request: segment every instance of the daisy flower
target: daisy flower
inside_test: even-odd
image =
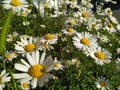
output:
[[[46,43],[44,42],[51,44],[55,44],[57,42],[58,38],[58,34],[53,34],[49,33],[47,34],[42,37],[41,36],[40,42]]]
[[[110,63],[111,62],[110,58],[111,59],[112,54],[106,50],[101,48],[102,47],[98,47],[93,49],[90,51],[90,55],[94,60],[95,58],[95,63],[102,66],[104,63]]]
[[[5,58],[10,61],[11,61],[15,58],[17,57],[17,53],[14,51],[8,51],[6,52],[5,53]]]
[[[12,9],[14,13],[17,13],[21,11],[21,10],[25,10],[28,6],[28,3],[24,0],[4,0],[3,2],[2,0],[3,6],[5,9]]]
[[[102,34],[99,32],[97,32],[97,37],[96,35],[97,39],[97,42],[99,42],[99,44],[103,42],[108,42],[109,40],[107,36]]]
[[[95,82],[97,88],[101,90],[111,90],[112,85],[110,84],[109,80],[105,79],[105,77],[98,77]]]
[[[40,51],[44,50],[43,51],[49,50],[47,51],[49,51],[55,48],[50,44],[46,42],[42,42],[39,47]]]
[[[63,70],[63,64],[62,66],[61,62],[58,61],[56,57],[54,61],[53,60],[54,64],[54,70],[61,70],[59,69]]]
[[[30,86],[29,85],[30,82],[25,80],[21,81],[20,82],[20,86],[22,90],[30,90]]]
[[[6,41],[9,43],[13,42],[13,38],[12,37],[8,37],[7,36]]]
[[[30,24],[30,22],[28,21],[24,21],[23,24],[25,26],[29,26]]]
[[[84,22],[88,22],[89,19],[93,17],[94,13],[93,15],[92,10],[88,9],[84,7],[79,9],[80,15],[80,19],[79,19],[81,23]]]
[[[3,90],[4,86],[5,88],[5,83],[10,81],[11,77],[7,76],[10,74],[5,72],[7,71],[5,70],[3,70],[0,75],[0,90]]]
[[[27,53],[26,55],[27,61],[26,61],[22,59],[21,60],[22,63],[21,64],[17,63],[15,65],[15,69],[19,71],[21,71],[21,73],[15,73],[14,76],[15,79],[19,79],[19,81],[22,80],[26,80],[26,79],[30,81],[30,86],[31,84],[32,88],[36,88],[38,84],[39,88],[40,87],[44,86],[44,83],[48,82],[50,78],[53,78],[53,75],[49,73],[52,69],[53,71],[54,66],[54,62],[52,61],[52,57],[50,56],[49,55],[46,59],[45,55],[46,57],[46,53],[44,51],[41,55],[41,57],[39,57],[40,55],[39,56],[39,51],[35,51],[35,52],[30,53],[32,54]]]
[[[89,49],[94,48],[98,46],[97,43],[97,39],[91,34],[87,32],[84,32],[80,33],[76,33],[76,36],[73,37],[73,45],[77,48],[81,50],[85,50],[85,51]]]
[[[113,13],[111,9],[112,8],[106,8],[105,11],[105,15],[112,15]]]
[[[69,65],[73,65],[78,66],[80,65],[80,61],[75,58],[73,59],[69,61],[68,60]]]
[[[6,40],[8,43],[12,42],[20,35],[16,32],[11,33],[13,34],[8,34]]]
[[[97,19],[94,17],[92,18],[90,18],[87,23],[87,27],[89,31],[89,28],[91,30],[96,29],[94,30],[99,30],[103,27],[102,26],[101,20]]]
[[[71,27],[77,24],[76,23],[76,22],[74,18],[70,17],[66,19],[68,20],[65,21],[65,25],[70,27],[71,25]]]
[[[31,13],[31,10],[27,9],[23,10],[22,11],[18,13],[18,15],[26,17]]]
[[[68,29],[63,29],[62,32],[66,35],[71,35],[75,34],[75,30],[72,28],[66,28]]]
[[[104,28],[102,29],[106,30],[111,33],[113,32],[117,32],[116,31],[114,24],[110,22],[105,22],[104,24]]]
[[[17,52],[18,53],[27,54],[25,53],[30,53],[36,50],[39,50],[39,47],[40,43],[39,38],[30,36],[21,36],[20,39],[22,41],[18,42],[20,41],[15,42],[18,44],[15,44],[15,49]]]

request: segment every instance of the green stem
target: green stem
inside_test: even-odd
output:
[[[10,23],[12,18],[13,12],[14,11],[10,10],[7,17],[6,18],[5,23],[3,25],[2,30],[0,36],[0,54],[4,54],[2,53],[5,52],[5,40],[7,35],[8,29]]]

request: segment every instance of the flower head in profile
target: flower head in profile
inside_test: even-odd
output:
[[[111,90],[112,85],[110,84],[109,80],[108,80],[104,77],[98,77],[95,82],[97,88],[101,90]]]
[[[16,59],[17,55],[15,51],[8,51],[6,52],[5,53],[5,58],[10,61],[12,61],[15,57]]]
[[[55,48],[50,44],[46,42],[41,42],[40,47],[40,51],[44,51],[48,50],[49,51]]]
[[[49,33],[47,34],[42,37],[41,36],[40,42],[44,43],[55,44],[57,42],[58,38],[58,34],[53,34]]]
[[[94,60],[95,58],[95,63],[102,66],[104,63],[110,63],[111,62],[110,58],[111,60],[111,56],[112,54],[106,50],[101,48],[102,47],[98,47],[90,51],[90,55]]]
[[[15,65],[15,69],[19,71],[21,71],[21,73],[15,73],[14,76],[15,79],[18,79],[18,81],[22,81],[28,79],[26,80],[30,81],[30,86],[31,84],[32,88],[36,88],[38,84],[39,88],[40,87],[44,86],[44,83],[48,82],[50,78],[53,78],[53,75],[49,73],[52,69],[53,71],[54,66],[54,62],[52,61],[52,57],[50,56],[46,57],[45,58],[46,54],[44,51],[41,55],[41,57],[39,57],[40,55],[39,56],[39,51],[35,51],[37,52],[32,52],[31,54],[27,53],[26,55],[27,61],[26,61],[22,59],[21,60],[22,63],[21,64],[17,63]]]
[[[57,58],[55,58],[54,63],[54,70],[61,70],[59,69],[63,70],[63,66],[60,61],[57,60]]]
[[[71,59],[69,62],[68,60],[69,65],[79,66],[80,65],[80,61],[78,60],[76,59],[78,58],[75,58]]]
[[[105,10],[105,14],[108,15],[112,15],[113,13],[111,9],[112,8],[106,8]]]
[[[114,24],[110,22],[105,22],[104,24],[104,28],[102,29],[106,30],[111,33],[116,32],[115,24]]]
[[[75,34],[76,31],[72,28],[66,28],[68,29],[63,29],[62,32],[66,35],[71,35]]]
[[[14,13],[17,13],[21,11],[21,10],[25,10],[28,6],[28,3],[24,0],[4,0],[3,2],[2,0],[3,6],[5,9],[12,9]]]
[[[11,77],[7,76],[10,74],[5,72],[7,71],[5,70],[3,70],[0,75],[0,90],[3,90],[4,86],[5,88],[5,83],[10,81]]]

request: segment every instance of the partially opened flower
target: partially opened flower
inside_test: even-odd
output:
[[[3,2],[2,0],[3,6],[5,9],[12,9],[15,14],[17,11],[17,13],[21,11],[21,10],[25,10],[28,6],[28,3],[24,0],[4,0]]]
[[[5,72],[7,71],[5,70],[3,70],[0,75],[0,90],[3,90],[4,86],[5,88],[5,83],[10,81],[11,77],[7,76],[10,74]]]
[[[5,52],[5,58],[10,61],[13,61],[11,60],[17,57],[17,55],[15,51],[14,51],[9,51]]]
[[[112,15],[113,13],[111,9],[112,8],[106,8],[105,10],[105,14],[108,15]]]
[[[31,54],[27,53],[26,55],[27,61],[26,61],[22,59],[21,60],[22,63],[21,64],[17,63],[15,65],[15,69],[19,71],[21,71],[21,73],[15,73],[14,76],[15,79],[19,79],[19,81],[23,80],[27,80],[25,79],[29,80],[32,87],[32,88],[36,88],[38,84],[39,88],[40,87],[44,86],[44,83],[48,82],[50,78],[53,78],[53,75],[49,73],[52,69],[53,71],[54,65],[54,61],[53,63],[52,58],[53,57],[49,56],[47,58],[45,57],[46,53],[44,51],[41,56],[42,57],[38,57],[41,55],[39,55],[39,51],[35,51],[37,52],[32,52]]]
[[[76,58],[71,59],[69,62],[68,60],[69,65],[73,65],[78,66],[80,65],[80,61]]]
[[[61,62],[56,59],[58,58],[55,58],[54,63],[54,70],[61,70],[59,69],[63,70],[63,66]]]
[[[101,90],[111,90],[112,85],[110,84],[109,80],[108,80],[104,77],[99,77],[97,78],[95,83],[97,88]]]
[[[115,29],[116,25],[110,22],[105,22],[104,24],[104,28],[102,29],[106,30],[111,33],[116,32],[116,27]]]

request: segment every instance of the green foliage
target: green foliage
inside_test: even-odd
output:
[[[115,59],[117,59],[117,57],[120,57],[120,54],[117,53],[116,49],[119,48],[119,44],[118,40],[120,40],[119,33],[116,32],[114,35],[109,33],[106,31],[101,30],[100,33],[104,34],[105,35],[109,38],[109,41],[108,42],[104,42],[99,45],[106,49],[113,54],[112,55],[111,63],[100,66],[96,64],[95,63],[93,59],[89,56],[86,56],[83,51],[76,49],[72,42],[72,36],[68,36],[64,35],[62,37],[58,37],[58,43],[54,45],[54,49],[50,51],[47,50],[47,55],[51,55],[54,57],[52,58],[57,57],[58,59],[67,61],[73,59],[71,58],[76,58],[80,61],[80,65],[79,66],[73,65],[71,65],[68,67],[63,68],[63,70],[55,71],[50,72],[55,75],[58,79],[51,79],[50,82],[45,84],[44,87],[40,88],[38,87],[35,89],[32,90],[97,90],[95,83],[97,77],[102,76],[106,77],[112,83],[110,84],[114,87],[110,90],[116,90],[116,89],[120,84],[120,69],[119,71],[115,64]],[[11,12],[3,25],[3,27],[1,26],[2,22],[2,20],[7,16],[4,16],[5,11],[3,14],[2,8],[0,8],[1,12],[0,10],[0,17],[4,17],[0,19],[0,27],[2,27],[4,29],[0,30],[1,35],[0,38],[0,52],[3,53],[4,49],[5,48],[7,49],[5,50],[13,50],[14,52],[14,45],[20,38],[19,36],[21,35],[28,35],[32,36],[39,37],[43,36],[48,33],[54,33],[52,34],[59,33],[60,33],[64,26],[65,21],[66,17],[61,15],[61,16],[54,18],[45,17],[43,18],[39,15],[36,16],[36,18],[26,17],[19,16],[15,15],[13,15],[13,17],[12,19],[12,14]],[[12,77],[12,79],[10,83],[6,83],[6,87],[5,90],[20,90],[20,86],[19,85],[16,81],[13,76],[13,73],[15,73],[14,65],[16,62],[20,62],[20,60],[22,56],[20,55],[17,56],[12,62],[6,61],[4,54],[3,57],[4,57],[0,62],[0,70],[4,69],[5,67]],[[7,31],[10,34],[15,31],[17,31],[19,34],[18,38],[17,36],[12,42],[5,42]],[[80,25],[82,26],[76,26],[75,28],[77,32],[87,31],[94,34],[97,34],[97,31],[88,31],[85,25]],[[26,26],[23,25],[23,21],[29,21],[30,23],[30,25],[26,25]],[[69,46],[71,51],[70,52],[66,52],[66,47]],[[68,40],[66,41],[62,41],[62,38],[66,38]],[[41,25],[45,25],[46,26],[45,28],[41,27]],[[6,43],[6,47],[5,47],[5,43]],[[10,25],[10,20],[11,22],[11,24]]]

